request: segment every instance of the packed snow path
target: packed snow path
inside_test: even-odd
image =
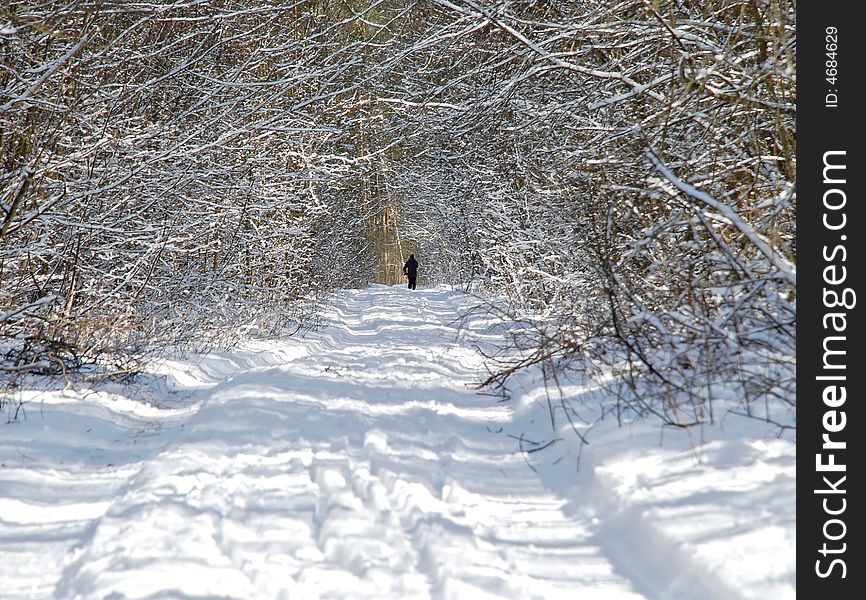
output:
[[[57,418],[40,416],[34,402],[22,427],[36,427],[27,449],[0,469],[0,596],[11,598],[738,598],[742,596],[672,545],[656,541],[634,512],[597,510],[612,498],[599,498],[600,485],[581,503],[556,492],[544,471],[529,468],[509,432],[512,420],[510,405],[476,393],[469,387],[483,375],[483,360],[475,345],[486,343],[483,323],[461,328],[460,315],[471,300],[444,289],[409,291],[385,286],[341,295],[327,313],[322,329],[297,338],[229,354],[211,354],[194,366],[165,365],[186,391],[155,407],[110,395]],[[43,398],[42,413],[64,401]]]

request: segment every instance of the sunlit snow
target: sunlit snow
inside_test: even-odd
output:
[[[487,317],[460,319],[474,300],[447,287],[416,290],[375,286],[338,295],[326,312],[324,327],[300,337],[252,342],[236,350],[163,362],[152,376],[127,389],[24,391],[26,414],[0,428],[0,594],[4,599],[43,598],[353,598],[722,599],[794,598],[794,443],[773,437],[764,423],[725,422],[700,432],[663,431],[653,421],[620,426],[605,419],[584,432],[591,444],[582,448],[568,426],[551,432],[542,379],[528,371],[514,380],[507,403],[471,389],[486,373],[480,349],[497,339]],[[601,391],[574,380],[563,389],[591,413]],[[525,453],[526,443],[554,442],[543,450]]]

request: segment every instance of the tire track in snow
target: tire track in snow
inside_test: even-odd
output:
[[[710,600],[743,600],[743,596],[722,578],[707,568],[693,557],[694,549],[672,539],[653,522],[653,513],[634,505],[617,493],[606,474],[593,467],[590,487],[593,491],[591,502],[598,519],[594,538],[619,572],[627,576],[634,582],[635,588],[650,598],[669,600],[688,600],[695,598]]]
[[[691,600],[696,597],[714,600],[738,600],[767,597],[767,591],[747,589],[740,581],[733,581],[723,565],[701,556],[700,538],[706,536],[703,542],[711,541],[719,526],[730,527],[722,510],[717,510],[707,518],[717,521],[703,529],[695,524],[679,524],[692,532],[692,544],[682,535],[671,534],[671,509],[677,508],[680,515],[688,519],[698,518],[702,511],[712,510],[712,504],[697,503],[678,506],[670,496],[662,503],[659,498],[672,493],[670,489],[661,492],[653,486],[663,483],[656,474],[659,467],[648,467],[648,480],[635,488],[625,483],[641,468],[633,463],[647,457],[650,464],[661,455],[656,448],[658,434],[650,424],[644,432],[650,440],[650,455],[633,454],[640,446],[636,441],[626,442],[627,437],[638,433],[614,427],[588,436],[596,443],[581,447],[578,438],[556,437],[566,448],[564,455],[561,445],[554,445],[534,456],[531,462],[547,488],[570,501],[564,510],[566,514],[589,521],[592,526],[592,540],[602,551],[617,573],[632,582],[633,588],[648,599],[669,600]],[[519,413],[511,427],[512,434],[543,440],[551,436],[547,404],[536,401],[543,395],[544,384],[537,374],[514,386],[512,399]],[[695,486],[700,474],[670,467],[667,478],[684,478],[680,493]],[[599,388],[577,386],[568,392],[573,399],[585,394],[576,404],[590,405],[597,400],[590,397]],[[688,455],[677,459],[690,463],[694,459]],[[627,446],[631,454],[617,456]],[[781,586],[774,591],[786,594],[788,590]],[[613,443],[606,436],[614,436],[618,443]],[[677,457],[677,451],[671,451],[669,457]],[[659,515],[658,508],[669,514]]]
[[[148,461],[111,504],[59,584],[54,595],[61,598],[199,596],[229,598],[574,598],[639,598],[631,581],[617,572],[597,539],[591,519],[567,513],[567,501],[546,490],[506,438],[489,433],[511,419],[507,408],[470,391],[466,385],[479,379],[482,362],[478,352],[453,342],[462,335],[481,340],[484,331],[457,332],[458,316],[470,299],[446,290],[409,290],[379,287],[346,293],[335,300],[329,319],[335,325],[288,343],[304,347],[290,363],[249,365],[211,389],[207,398],[165,449]]]

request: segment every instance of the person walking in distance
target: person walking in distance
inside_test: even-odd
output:
[[[414,254],[410,254],[410,256],[403,268],[403,272],[408,278],[408,288],[412,290],[416,289],[416,281],[417,277],[418,261],[415,259]]]

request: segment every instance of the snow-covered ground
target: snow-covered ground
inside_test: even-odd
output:
[[[127,390],[24,391],[26,416],[0,426],[0,596],[4,598],[241,598],[530,598],[781,599],[794,597],[795,454],[793,441],[775,438],[761,423],[725,420],[699,434],[661,430],[656,423],[637,423],[623,428],[604,420],[587,432],[590,443],[581,450],[572,431],[551,431],[543,382],[531,372],[515,378],[507,403],[469,388],[485,374],[479,347],[496,340],[483,317],[459,320],[473,299],[445,288],[410,290],[375,286],[338,296],[326,316],[326,326],[301,338],[252,342],[235,351],[164,362],[160,378]],[[593,393],[573,381],[566,393],[591,398]]]

